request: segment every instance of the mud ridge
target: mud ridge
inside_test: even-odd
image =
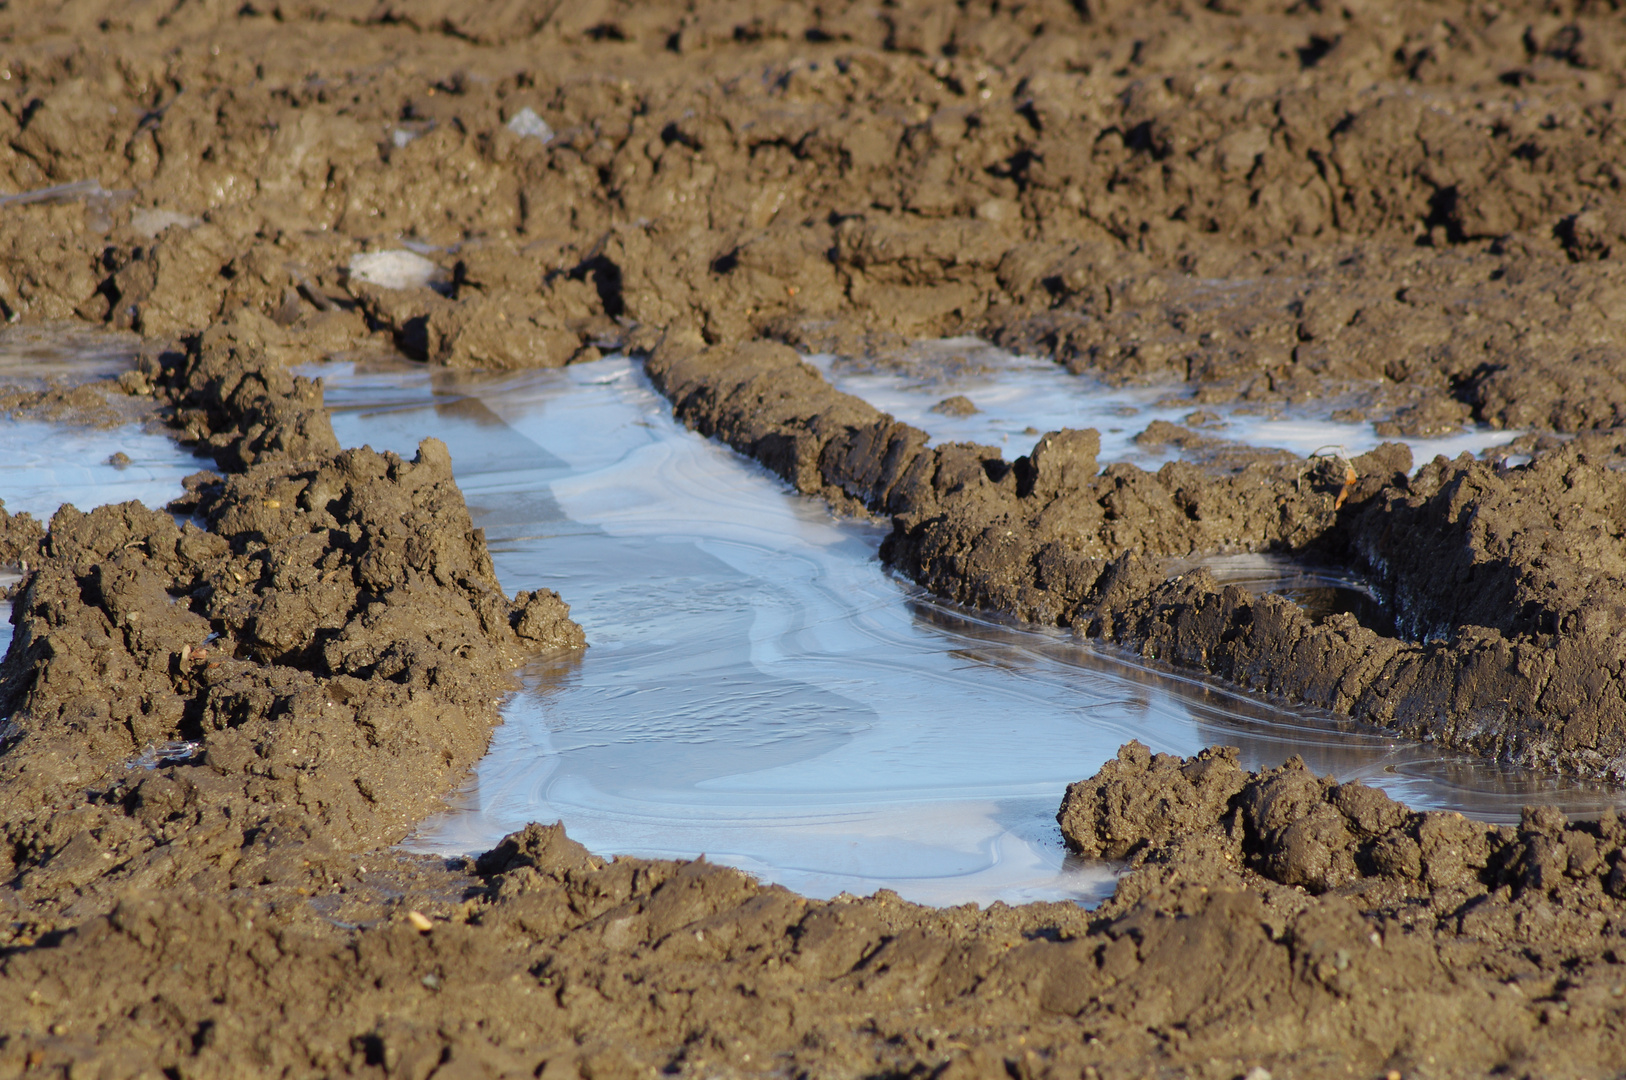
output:
[[[1620,680],[1617,591],[1626,581],[1619,555],[1620,441],[1602,434],[1575,441],[1524,469],[1438,459],[1411,476],[1410,450],[1393,443],[1353,460],[1286,464],[1269,451],[1223,473],[1176,461],[1153,473],[1122,463],[1097,472],[1098,435],[1092,430],[1051,432],[1013,463],[992,447],[956,443],[927,448],[927,435],[833,389],[789,348],[759,345],[733,351],[671,342],[652,354],[647,369],[685,422],[762,461],[802,491],[892,518],[882,559],[946,598],[1052,624],[1131,647],[1143,656],[1510,763],[1615,779],[1626,776],[1626,687]],[[1345,561],[1371,571],[1410,631],[1406,638],[1384,637],[1345,614],[1316,622],[1290,600],[1220,586],[1202,570],[1167,579],[1164,561],[1209,552],[1260,550]]]
[[[1570,823],[1553,811],[1530,811],[1519,827],[1488,827],[1449,813],[1416,814],[1364,786],[1314,777],[1296,759],[1277,769],[1247,774],[1223,747],[1187,760],[1154,755],[1131,743],[1095,777],[1070,788],[1059,819],[1078,850],[1129,860],[1115,899],[1093,913],[1068,904],[927,909],[887,895],[812,902],[707,862],[598,861],[556,827],[531,826],[460,869],[418,865],[386,895],[353,865],[331,874],[347,890],[321,919],[286,884],[278,890],[134,895],[42,946],[8,953],[0,986],[34,1034],[12,1035],[0,1055],[7,1067],[65,1068],[143,1039],[137,1059],[190,1075],[300,1071],[370,1075],[580,1076],[751,1075],[767,1069],[814,1077],[857,1075],[1132,1077],[1160,1068],[1225,1078],[1264,1068],[1276,1075],[1476,1075],[1531,1072],[1556,1059],[1584,1075],[1620,1060],[1626,877],[1620,822]],[[133,976],[107,985],[97,975],[115,967]]]

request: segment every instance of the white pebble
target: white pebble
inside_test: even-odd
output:
[[[132,211],[130,224],[132,231],[149,238],[154,238],[167,229],[175,226],[190,229],[203,224],[200,218],[166,209],[154,208],[142,208]]]
[[[401,249],[383,251],[353,255],[349,262],[349,273],[352,280],[389,289],[404,289],[428,287],[441,273],[435,263],[413,252]]]
[[[506,127],[517,136],[537,138],[545,145],[554,139],[554,131],[532,108],[526,107],[518,111],[508,120]]]

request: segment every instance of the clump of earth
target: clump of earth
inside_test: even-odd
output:
[[[1144,658],[1477,755],[1619,783],[1626,778],[1626,435],[1624,23],[1609,0],[1504,4],[1066,3],[446,2],[47,3],[0,13],[0,309],[15,331],[113,335],[136,359],[113,378],[0,386],[5,412],[96,424],[145,417],[214,461],[167,512],[132,504],[0,517],[16,632],[0,675],[0,1075],[704,1076],[1599,1075],[1626,1059],[1626,827],[1531,808],[1517,828],[1410,810],[1371,790],[1312,776],[1298,761],[1250,775],[1221,747],[1182,761],[1131,744],[1061,804],[1060,830],[1077,855],[1125,864],[1117,894],[1096,912],[1061,903],[932,910],[887,895],[813,902],[714,864],[597,858],[545,822],[461,862],[409,857],[392,848],[480,758],[519,663],[585,646],[564,594],[505,595],[438,442],[408,458],[337,445],[316,383],[288,367],[382,350],[454,367],[560,366],[617,351],[638,355],[678,415],[839,510],[889,522],[882,558],[942,596],[1136,650]],[[1183,453],[1156,473],[1101,461],[1095,431],[1047,431],[1013,461],[988,445],[943,444],[827,384],[802,354],[905,359],[922,339],[969,336],[1050,357],[1081,376],[1165,387],[1193,412],[1141,435]],[[1399,442],[1347,460],[1225,446],[1202,431],[1215,408],[1277,409],[1324,401],[1398,439],[1483,424],[1511,430],[1499,456],[1417,463]],[[1363,571],[1393,617],[1379,628],[1219,583],[1202,556],[1265,551]]]

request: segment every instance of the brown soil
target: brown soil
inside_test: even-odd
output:
[[[1145,657],[1203,671],[1238,684],[1507,761],[1618,779],[1626,775],[1626,690],[1617,597],[1625,584],[1619,436],[1591,432],[1520,468],[1438,459],[1410,477],[1410,450],[1393,443],[1353,460],[1286,461],[1280,452],[1231,453],[1224,469],[1177,461],[1152,474],[1124,463],[1097,470],[1095,431],[1050,432],[1013,463],[991,447],[960,443],[928,448],[926,434],[834,390],[785,346],[704,349],[669,339],[650,357],[649,372],[686,422],[756,457],[805,492],[821,494],[837,506],[889,514],[894,525],[881,557],[942,595],[1133,646]],[[1166,579],[1165,562],[1205,551],[1276,549],[1364,566],[1389,597],[1407,637],[1384,636],[1346,613],[1318,621],[1287,599],[1221,587],[1202,570]]]
[[[1251,778],[1221,752],[1184,764],[1131,747],[1063,804],[1063,833],[1082,854],[1132,863],[1108,906],[926,910],[887,896],[815,904],[711,865],[594,860],[556,829],[530,828],[472,864],[444,865],[387,851],[483,753],[510,670],[530,652],[582,644],[558,596],[503,596],[438,443],[410,461],[336,446],[316,383],[289,376],[288,363],[387,347],[447,366],[514,367],[637,352],[681,416],[843,510],[891,518],[885,558],[947,598],[1075,628],[1169,663],[1511,762],[1626,779],[1622,449],[1626,25],[1613,0],[1500,3],[845,3],[372,0],[48,2],[0,8],[0,189],[0,312],[25,325],[65,320],[140,334],[140,362],[114,384],[8,388],[0,408],[81,420],[156,415],[217,462],[170,515],[127,505],[59,513],[49,526],[0,514],[0,561],[30,568],[15,594],[16,640],[0,671],[0,905],[0,1075],[723,1075],[1120,1076],[1610,1074],[1626,1059],[1622,827],[1531,812],[1517,831],[1422,814],[1288,766]],[[1437,460],[1415,475],[1404,447],[1306,462],[1238,448],[1169,424],[1144,433],[1190,457],[1156,472],[1099,464],[1093,431],[1052,432],[1012,463],[988,446],[942,445],[826,385],[792,350],[887,352],[919,338],[968,332],[1113,381],[1170,382],[1194,404],[1270,409],[1315,400],[1404,436],[1440,432],[1467,420],[1531,429],[1529,466]],[[1400,637],[1163,567],[1210,552],[1265,549],[1361,566],[1387,597]],[[428,245],[432,287],[387,290],[348,272],[353,255],[402,247]]]

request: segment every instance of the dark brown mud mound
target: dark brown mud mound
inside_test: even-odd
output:
[[[1626,830],[1609,811],[1596,823],[1569,823],[1556,810],[1528,810],[1519,828],[1484,825],[1447,812],[1414,813],[1371,788],[1313,777],[1298,759],[1256,775],[1238,769],[1234,750],[1212,750],[1183,761],[1130,744],[1092,780],[1071,786],[1058,817],[1070,846],[1084,853],[1130,859],[1135,869],[1100,915],[1129,932],[1108,935],[1134,941],[1128,971],[1141,976],[1153,927],[1178,938],[1182,919],[1167,920],[1168,890],[1194,898],[1248,911],[1228,975],[1254,1002],[1271,999],[1273,979],[1314,988],[1301,1002],[1305,1022],[1336,1025],[1373,1050],[1387,1045],[1385,1064],[1422,1075],[1453,1070],[1522,1073],[1540,1059],[1545,1038],[1573,1039],[1579,1054],[1602,1053],[1597,1065],[1571,1062],[1578,1075],[1602,1066],[1626,1032],[1618,951],[1626,934]]]
[[[304,460],[330,456],[340,450],[322,404],[320,385],[309,378],[289,374],[281,361],[266,348],[255,318],[241,316],[210,328],[182,350],[156,346],[145,351],[124,383],[132,393],[152,395],[169,406],[162,414],[184,442],[192,443],[230,470],[240,470],[261,461],[290,458]]]
[[[1626,475],[1621,472],[1626,442],[1618,432],[1578,438],[1514,470],[1463,460],[1430,462],[1402,489],[1386,490],[1351,527],[1352,543],[1361,559],[1404,606],[1397,612],[1410,638],[1441,638],[1463,624],[1494,628],[1506,634],[1556,640],[1557,635],[1619,627],[1626,616]]]
[[[32,556],[37,558],[37,553],[45,531],[40,523],[27,513],[12,515],[4,510],[4,504],[0,501],[0,566],[8,569],[19,568]]]
[[[125,889],[243,885],[297,870],[300,850],[359,850],[397,840],[453,786],[484,750],[509,671],[530,650],[583,644],[564,603],[549,591],[506,599],[455,484],[445,446],[426,440],[413,462],[363,449],[337,452],[316,384],[293,381],[273,363],[210,342],[166,368],[142,365],[172,384],[181,419],[238,470],[228,477],[198,473],[177,507],[190,521],[130,503],[83,512],[64,506],[43,538],[27,519],[8,519],[7,544],[30,569],[14,595],[15,636],[0,673],[0,712],[7,716],[0,755],[6,843],[0,847],[0,875],[12,881],[7,903],[36,923],[103,910]]]
[[[1618,435],[1599,435],[1578,440],[1517,469],[1438,459],[1408,479],[1401,474],[1368,496],[1361,485],[1315,548],[1365,568],[1389,600],[1403,637],[1386,637],[1341,614],[1317,624],[1290,603],[1274,597],[1253,597],[1198,575],[1144,586],[1148,591],[1102,602],[1091,610],[1091,630],[1137,646],[1147,656],[1210,672],[1228,680],[1380,723],[1406,733],[1523,764],[1618,778],[1626,774],[1626,686],[1621,685],[1620,593],[1626,582]]]
[[[1520,469],[1440,459],[1410,477],[1410,452],[1393,443],[1351,460],[1283,461],[1281,453],[1231,448],[1217,464],[1169,463],[1153,474],[1123,463],[1098,471],[1095,431],[1061,431],[1041,436],[1031,453],[1008,463],[997,449],[960,443],[927,448],[925,434],[831,388],[789,349],[761,344],[731,351],[668,339],[650,358],[647,370],[685,422],[759,459],[802,491],[891,516],[893,532],[882,545],[882,558],[940,595],[1128,645],[1144,656],[1504,761],[1597,776],[1626,777],[1626,701],[1616,597],[1626,585],[1619,438],[1600,434],[1575,441]],[[1167,579],[1165,561],[1207,552],[1266,550],[1344,562],[1369,572],[1398,616],[1400,636],[1371,629],[1349,612],[1317,618],[1286,598],[1222,586],[1201,569]]]
[[[315,1073],[375,1076],[577,1077],[683,1075],[1138,1077],[1153,1073],[1229,1079],[1263,1067],[1274,1075],[1543,1076],[1556,1060],[1572,1075],[1605,1075],[1625,1051],[1626,831],[1613,818],[1577,825],[1550,811],[1531,811],[1519,828],[1487,827],[1452,814],[1414,814],[1372,789],[1315,778],[1298,763],[1250,775],[1223,749],[1181,761],[1129,745],[1092,780],[1072,786],[1060,815],[1067,839],[1082,850],[1131,860],[1115,899],[1093,914],[1063,903],[929,910],[888,896],[813,902],[707,862],[598,861],[554,827],[531,826],[462,868],[369,856],[370,869],[328,861],[313,900],[282,883],[221,893],[129,894],[107,913],[1,961],[0,995],[16,1025],[0,1053],[6,1067],[159,1067],[179,1075]]]

